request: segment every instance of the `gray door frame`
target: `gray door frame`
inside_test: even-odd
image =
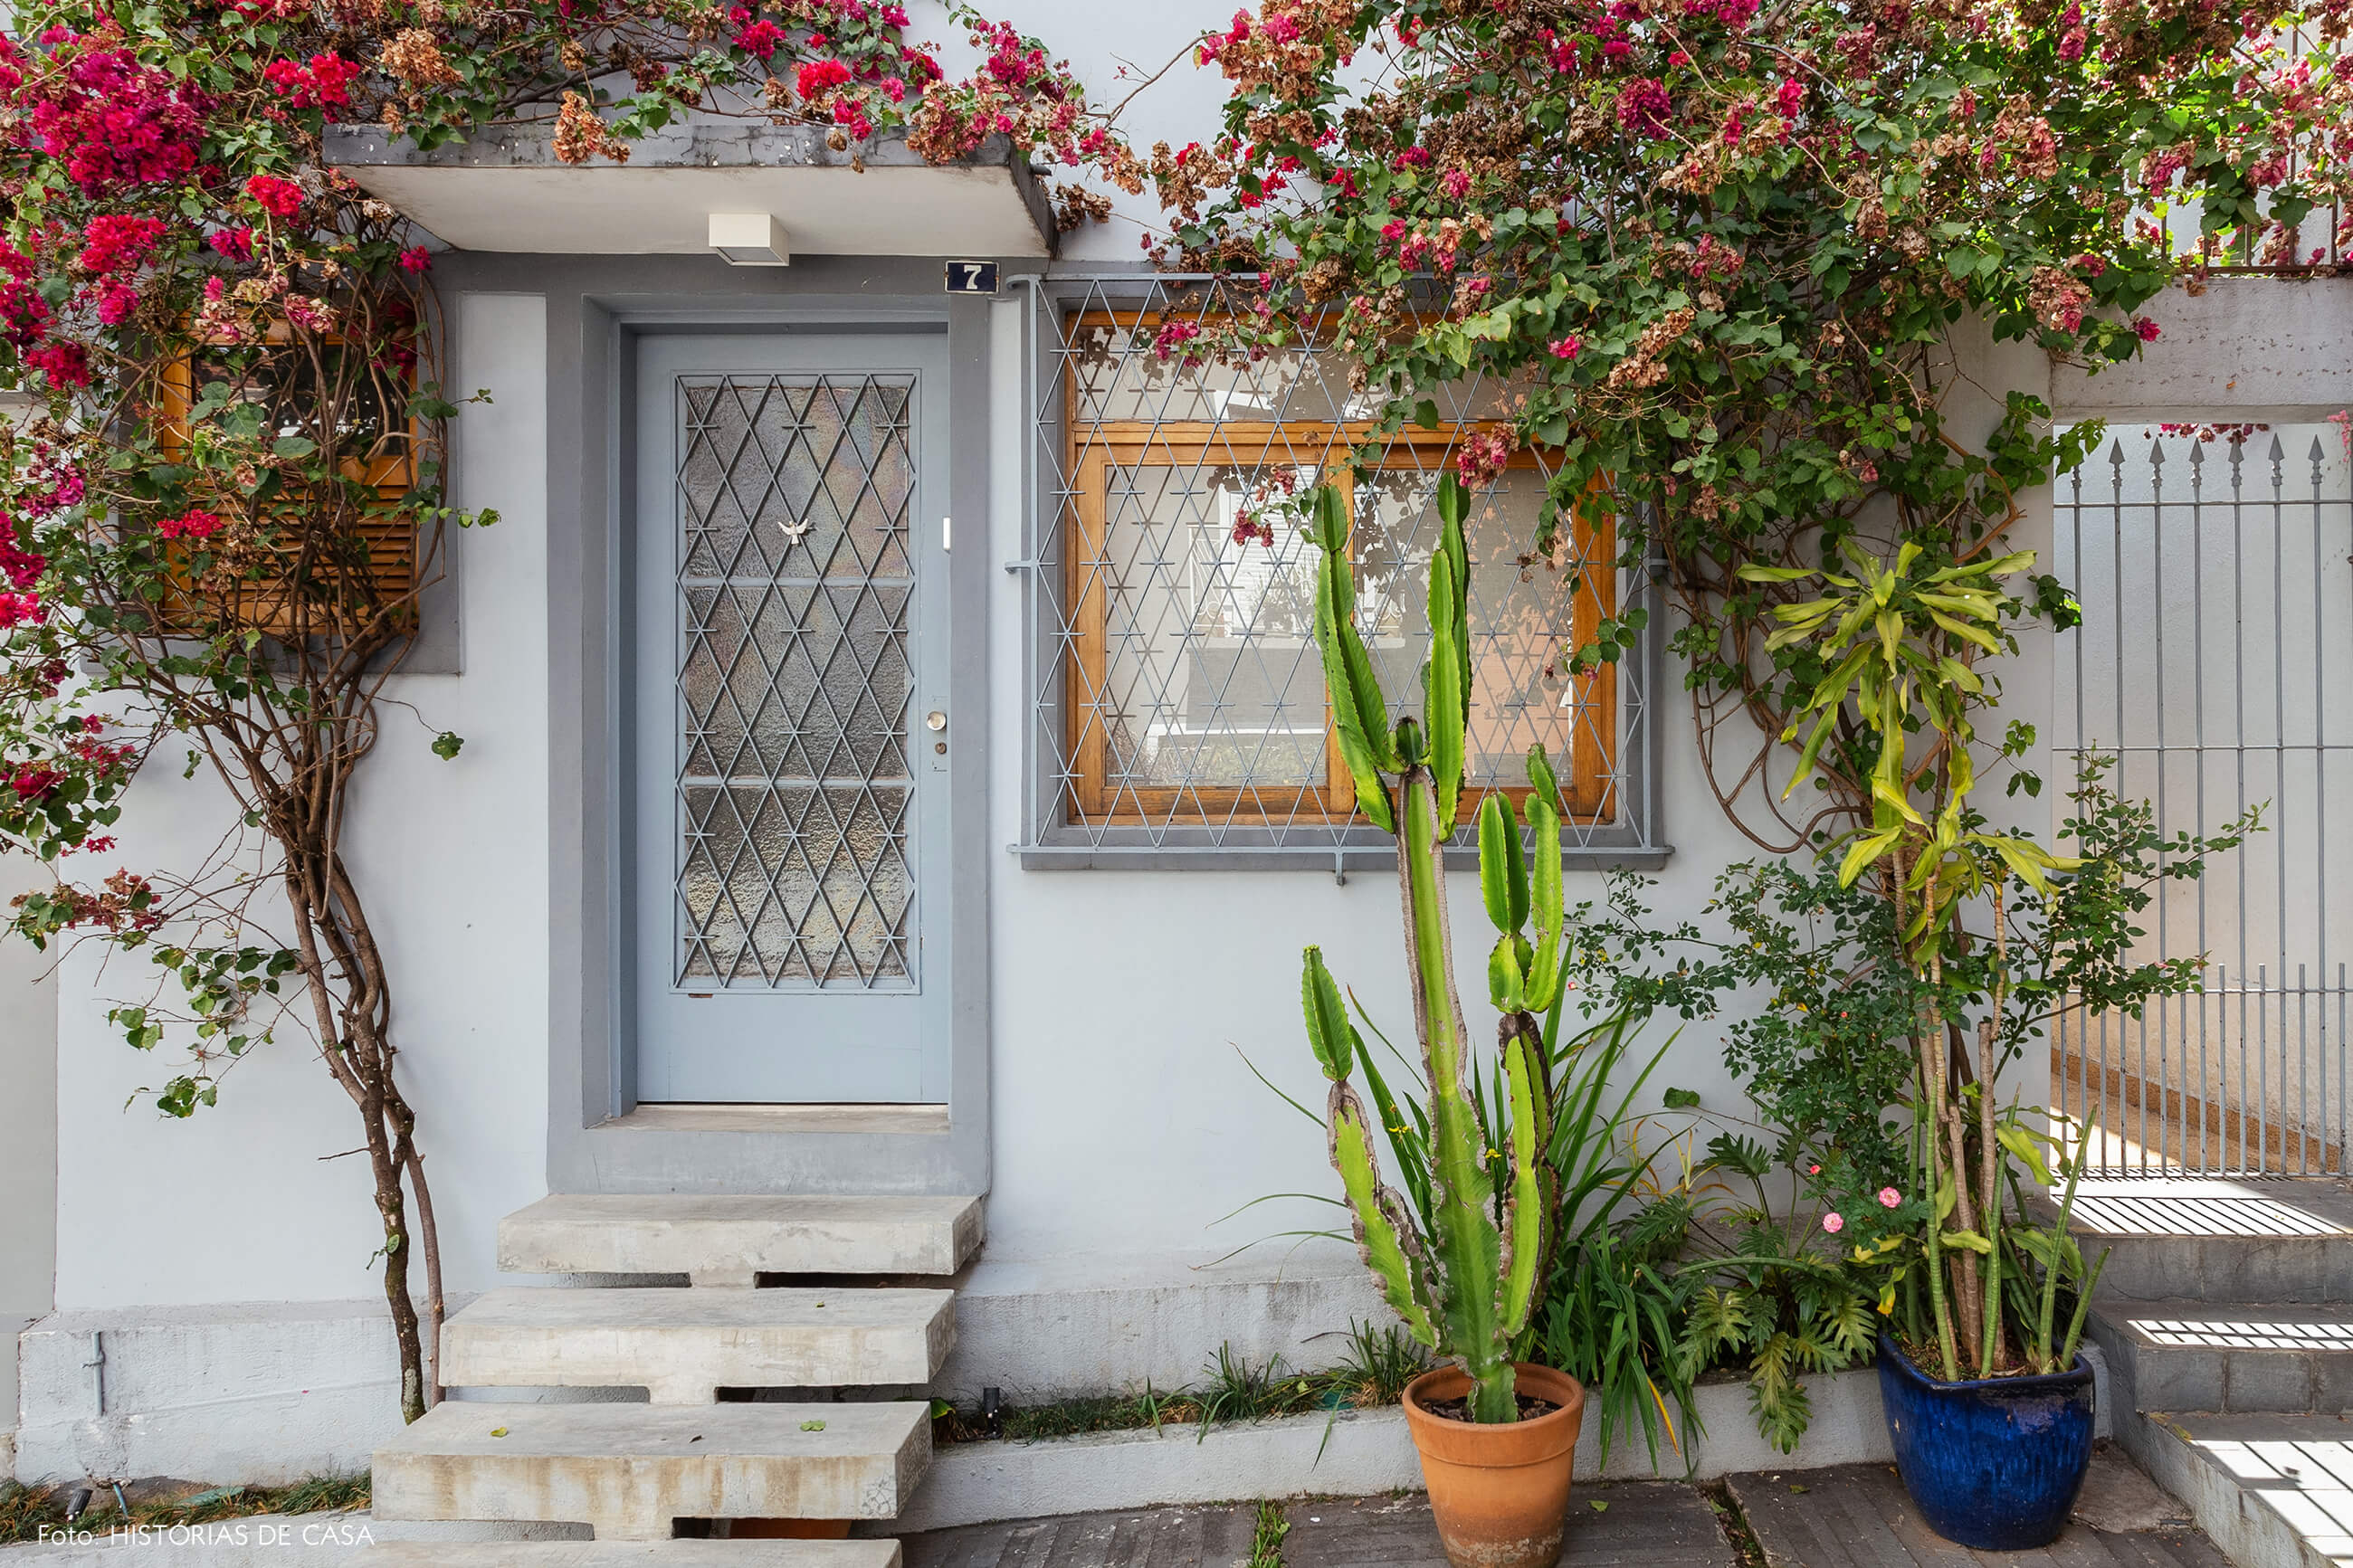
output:
[[[545,1110],[551,1192],[836,1192],[984,1194],[989,1185],[988,749],[991,733],[987,658],[990,300],[945,297],[939,260],[812,257],[756,275],[701,257],[580,258],[449,254],[436,264],[440,289],[539,294],[547,300],[547,599],[550,664],[549,1099]],[[950,748],[948,848],[953,860],[950,1062],[944,1127],[835,1131],[778,1124],[754,1130],[722,1118],[702,1127],[638,1118],[622,919],[628,742],[621,682],[626,588],[620,570],[623,510],[636,488],[634,387],[638,345],[651,333],[734,331],[944,331],[949,356],[949,514],[959,521],[949,559],[950,707],[960,742]]]

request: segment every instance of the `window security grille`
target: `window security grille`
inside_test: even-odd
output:
[[[1139,276],[1030,279],[1024,408],[1032,414],[1025,549],[1011,569],[1027,580],[1025,866],[1374,868],[1393,858],[1392,841],[1361,817],[1332,735],[1312,619],[1317,552],[1293,517],[1265,502],[1328,478],[1348,500],[1362,631],[1392,703],[1419,710],[1429,561],[1439,530],[1434,494],[1464,435],[1508,412],[1508,388],[1475,378],[1446,389],[1436,426],[1378,435],[1379,395],[1353,384],[1347,358],[1313,346],[1239,363],[1189,363],[1186,347],[1250,302],[1216,279]],[[1610,667],[1580,675],[1568,658],[1604,616],[1656,601],[1646,574],[1618,568],[1620,521],[1597,507],[1561,527],[1547,556],[1531,556],[1551,460],[1532,451],[1475,495],[1467,526],[1473,665],[1468,784],[1525,795],[1526,750],[1542,742],[1565,780],[1565,858],[1581,864],[1659,864],[1649,708],[1656,651],[1649,637]],[[1327,342],[1337,307],[1310,327],[1309,344]],[[1455,847],[1467,860],[1475,837],[1467,816]]]

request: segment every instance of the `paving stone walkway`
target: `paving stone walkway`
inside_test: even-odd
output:
[[[2010,1553],[1971,1551],[1936,1536],[1921,1521],[1891,1465],[1860,1465],[1799,1472],[1734,1476],[1728,1483],[1771,1568],[2230,1568],[2229,1560],[2187,1521],[2186,1511],[2120,1457],[2102,1455],[2076,1513],[2057,1542],[2041,1551]]]
[[[1255,1527],[1256,1505],[1134,1510],[965,1527],[903,1538],[906,1568],[1224,1568],[1248,1561]],[[1562,1562],[1581,1568],[1736,1568],[1736,1561],[1704,1497],[1681,1483],[1637,1481],[1577,1489]],[[1423,1495],[1397,1498],[1345,1499],[1290,1503],[1285,1510],[1292,1527],[1281,1549],[1284,1568],[1447,1568]]]
[[[2101,1455],[2075,1517],[2059,1542],[2042,1552],[1972,1552],[1934,1536],[1919,1521],[1891,1467],[1877,1465],[1733,1477],[1728,1482],[1762,1550],[1766,1568],[2230,1568],[2226,1559],[2189,1523],[2184,1510],[2119,1455]],[[1255,1504],[1106,1512],[965,1527],[904,1538],[905,1568],[1232,1568],[1248,1561],[1255,1526]],[[1573,1497],[1562,1568],[1742,1568],[1742,1558],[1702,1490],[1676,1481],[1579,1485]],[[1446,1568],[1425,1498],[1411,1496],[1295,1502],[1285,1506],[1291,1529],[1281,1549],[1284,1568]]]

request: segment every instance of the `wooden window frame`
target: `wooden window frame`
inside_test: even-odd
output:
[[[1326,717],[1324,782],[1259,786],[1134,786],[1109,778],[1108,732],[1093,694],[1106,692],[1109,670],[1108,596],[1101,572],[1109,560],[1108,477],[1115,467],[1315,467],[1341,489],[1354,539],[1355,471],[1437,472],[1461,437],[1461,425],[1386,433],[1369,422],[1220,423],[1082,420],[1075,365],[1066,369],[1064,467],[1072,489],[1062,525],[1062,590],[1071,637],[1061,666],[1064,690],[1062,746],[1072,774],[1065,821],[1106,826],[1347,826],[1355,816],[1356,792]],[[1562,789],[1564,816],[1580,826],[1609,826],[1619,816],[1612,770],[1619,743],[1616,668],[1608,663],[1568,679],[1583,684]],[[1577,508],[1572,523],[1574,557],[1594,573],[1591,592],[1571,587],[1570,631],[1577,646],[1587,646],[1617,604],[1614,513],[1606,505]],[[1494,791],[1467,785],[1463,792],[1465,821],[1489,793],[1502,793],[1522,808],[1532,789],[1525,784]],[[1523,449],[1505,465],[1513,471],[1550,471],[1541,453]],[[1355,466],[1346,459],[1357,447],[1374,439],[1385,444],[1379,462]],[[1071,323],[1136,327],[1138,321],[1090,315]],[[1275,810],[1265,797],[1296,791],[1297,806]],[[1588,496],[1604,498],[1607,489],[1598,481]]]
[[[419,621],[418,596],[422,590],[421,531],[413,513],[387,513],[366,521],[359,531],[386,599],[406,596],[409,605],[400,619],[405,631],[414,632]],[[369,458],[344,458],[342,467],[344,477],[374,489],[379,500],[392,501],[414,489],[417,451],[423,437],[422,425],[413,417],[406,422],[407,439],[395,450]],[[195,350],[164,367],[161,408],[164,450],[184,454],[192,441],[192,410],[196,400]],[[234,621],[271,635],[287,631],[291,619],[283,606],[285,593],[268,583],[253,583],[240,589]],[[197,616],[194,599],[174,592],[168,614],[175,628],[185,628]],[[291,343],[293,335],[283,322],[272,325],[263,342],[271,345]],[[417,375],[412,365],[405,381],[413,395]],[[224,341],[214,345],[224,348],[243,346]],[[340,337],[326,340],[332,346],[343,346]],[[169,548],[176,552],[188,548],[176,543]]]

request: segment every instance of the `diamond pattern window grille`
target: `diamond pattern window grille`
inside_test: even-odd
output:
[[[913,777],[908,744],[915,583],[908,533],[916,475],[910,427],[913,380],[907,376],[703,375],[678,381],[675,982],[692,988],[906,990],[915,985]]]
[[[1417,708],[1427,644],[1427,568],[1439,530],[1434,496],[1461,436],[1506,411],[1508,389],[1475,379],[1441,389],[1436,427],[1380,434],[1381,396],[1353,385],[1349,360],[1318,348],[1190,367],[1156,346],[1246,306],[1215,279],[1057,279],[1033,287],[1031,402],[1038,427],[1028,568],[1032,621],[1029,850],[1335,850],[1388,844],[1359,815],[1332,734],[1312,620],[1317,552],[1293,520],[1254,507],[1279,474],[1302,489],[1328,475],[1350,502],[1361,624],[1387,692]],[[1649,649],[1588,675],[1571,672],[1568,657],[1605,617],[1648,591],[1618,568],[1618,520],[1590,504],[1544,559],[1530,556],[1552,464],[1539,452],[1524,454],[1475,500],[1468,524],[1474,666],[1469,784],[1525,795],[1526,749],[1541,742],[1562,771],[1574,849],[1620,851],[1651,847],[1643,751]],[[1271,540],[1236,538],[1244,507],[1272,525]]]

